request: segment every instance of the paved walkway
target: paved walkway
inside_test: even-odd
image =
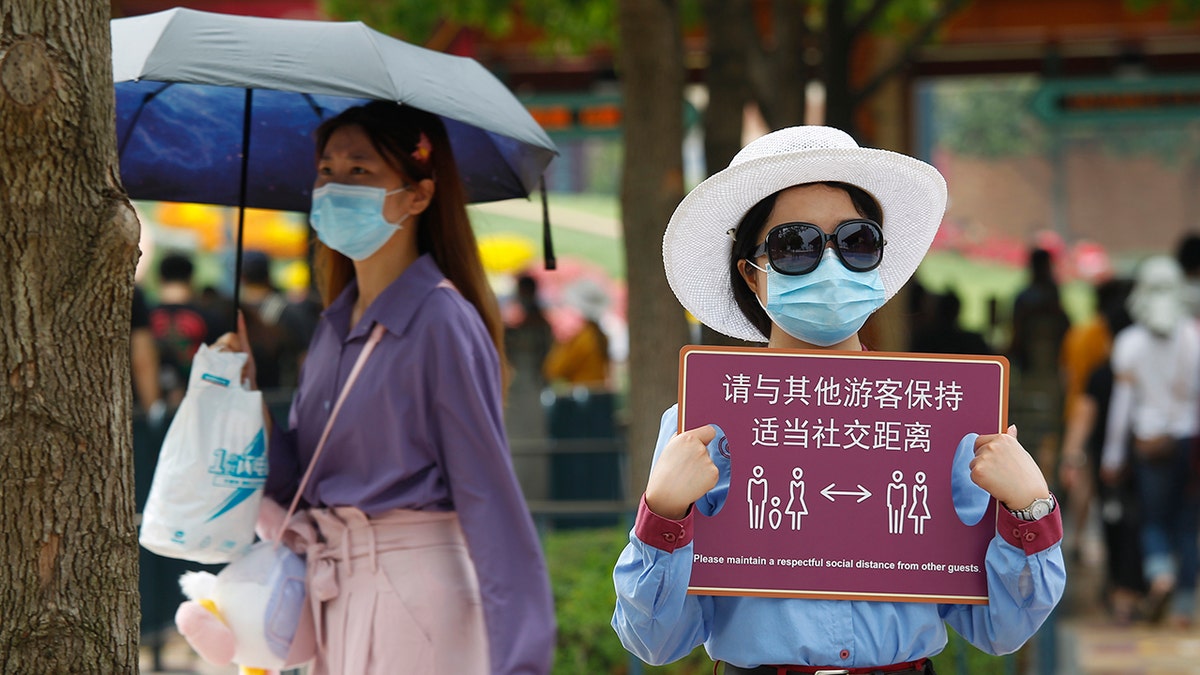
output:
[[[1091,617],[1078,617],[1059,623],[1060,651],[1071,659],[1058,675],[1200,675],[1200,633],[1193,629],[1185,631],[1155,626],[1138,625],[1122,628],[1115,627],[1103,616]]]
[[[223,668],[210,665],[205,662],[194,653],[184,639],[172,630],[165,635],[165,643],[159,652],[159,663],[155,665],[152,650],[144,644],[141,649],[140,667],[138,672],[148,675],[238,675],[238,668],[234,666]]]
[[[1060,607],[1061,618],[1057,621],[1059,671],[1055,675],[1200,675],[1200,627],[1182,629],[1140,622],[1124,627],[1115,625],[1100,601],[1100,584],[1102,580],[1102,561],[1094,559],[1090,562],[1076,562],[1069,567],[1067,592]]]

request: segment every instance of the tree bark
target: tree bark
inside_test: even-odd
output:
[[[629,499],[635,499],[644,491],[658,431],[659,414],[677,400],[678,352],[687,339],[686,317],[665,279],[662,261],[662,239],[667,221],[683,195],[682,141],[683,137],[682,111],[684,67],[678,0],[620,0],[617,11],[619,39],[618,61],[623,89],[624,151],[621,199],[627,278],[631,299],[628,310],[630,347],[629,420]]]
[[[777,91],[772,112],[766,119],[771,129],[776,129],[803,124],[805,115],[806,93],[808,74],[804,55],[808,34],[808,30],[805,22],[806,0],[772,0],[774,43],[772,54]]]
[[[757,36],[753,23],[752,8],[750,0],[704,0],[703,7],[708,43],[708,63],[705,73],[705,81],[708,91],[708,103],[704,116],[704,134],[706,173],[711,175],[727,167],[730,161],[742,147],[742,136],[745,107],[751,98],[748,59]],[[748,343],[727,337],[702,324],[700,338],[704,345],[747,345]]]
[[[854,125],[854,113],[850,67],[850,59],[854,46],[848,24],[847,7],[847,0],[828,0],[826,8],[825,45],[823,52],[823,68],[826,93],[825,124],[842,130],[854,136],[856,132]]]
[[[0,445],[0,614],[0,673],[131,673],[137,670],[139,613],[131,446],[130,313],[139,224],[117,176],[108,3],[83,0],[6,0],[0,7],[0,261]]]
[[[773,0],[770,4],[772,33],[769,40],[761,37],[751,22],[752,35],[747,48],[748,80],[752,86],[753,97],[768,127],[773,130],[804,123],[806,102],[806,85],[814,75],[805,55],[812,45],[812,34],[805,17],[810,0]]]
[[[703,8],[708,40],[708,62],[705,72],[705,81],[708,91],[708,102],[704,115],[704,141],[706,172],[710,176],[728,166],[729,162],[741,148],[743,120],[746,105],[750,98],[747,59],[754,33],[751,3],[747,0],[704,0]]]

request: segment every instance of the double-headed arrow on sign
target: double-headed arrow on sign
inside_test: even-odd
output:
[[[834,491],[835,483],[831,483],[821,491],[821,494],[831,501],[835,501],[834,495],[858,496],[857,503],[860,503],[873,495],[863,485],[857,485],[858,491]]]

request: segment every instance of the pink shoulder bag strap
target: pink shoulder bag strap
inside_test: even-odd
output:
[[[283,526],[285,529],[297,507],[299,501],[323,450],[335,420],[348,394],[369,356],[382,337],[385,330],[384,325],[376,323],[368,339],[356,361],[345,383],[319,440],[311,460],[300,482],[296,493],[283,521]]]

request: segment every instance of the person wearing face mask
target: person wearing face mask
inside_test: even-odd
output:
[[[1200,522],[1200,499],[1194,477],[1192,449],[1200,424],[1200,377],[1200,332],[1188,311],[1185,299],[1185,278],[1175,259],[1165,255],[1148,258],[1139,267],[1127,306],[1134,323],[1115,336],[1111,359],[1114,378],[1101,461],[1101,479],[1115,485],[1126,471],[1131,470],[1140,502],[1143,570],[1149,588],[1147,612],[1153,620],[1168,612],[1172,625],[1190,626],[1194,619],[1198,560],[1197,533]]]
[[[282,541],[306,555],[318,653],[310,674],[457,673],[549,673],[555,642],[554,612],[544,557],[511,463],[503,421],[503,328],[497,304],[486,280],[465,206],[465,194],[443,124],[435,115],[389,102],[374,102],[346,110],[316,130],[317,174],[310,217],[317,237],[314,268],[325,307],[308,349],[286,428],[274,423],[269,446],[269,470],[260,524],[267,533],[276,532],[298,491],[300,510],[285,525]],[[243,352],[247,343],[243,322],[238,333],[222,336],[220,346]],[[356,378],[351,373],[367,345],[373,346]]]
[[[617,598],[612,625],[626,648],[643,660],[657,665],[680,659],[700,645],[730,673],[933,673],[931,658],[947,645],[947,624],[980,649],[993,654],[1013,652],[1032,636],[1060,599],[1065,584],[1060,515],[1040,469],[1016,438],[1016,430],[978,436],[970,478],[1008,508],[999,508],[995,535],[986,553],[989,600],[986,605],[935,604],[697,595],[687,593],[693,559],[692,530],[696,511],[708,516],[720,508],[730,484],[730,461],[720,429],[710,424],[678,433],[678,406],[664,412],[653,465],[628,542],[613,571]],[[683,306],[703,323],[727,335],[778,349],[863,350],[858,330],[911,277],[934,237],[948,198],[943,177],[932,166],[898,153],[859,147],[848,134],[828,127],[804,126],[777,130],[745,146],[724,170],[706,179],[686,196],[672,216],[664,237],[664,265],[669,284]]]

